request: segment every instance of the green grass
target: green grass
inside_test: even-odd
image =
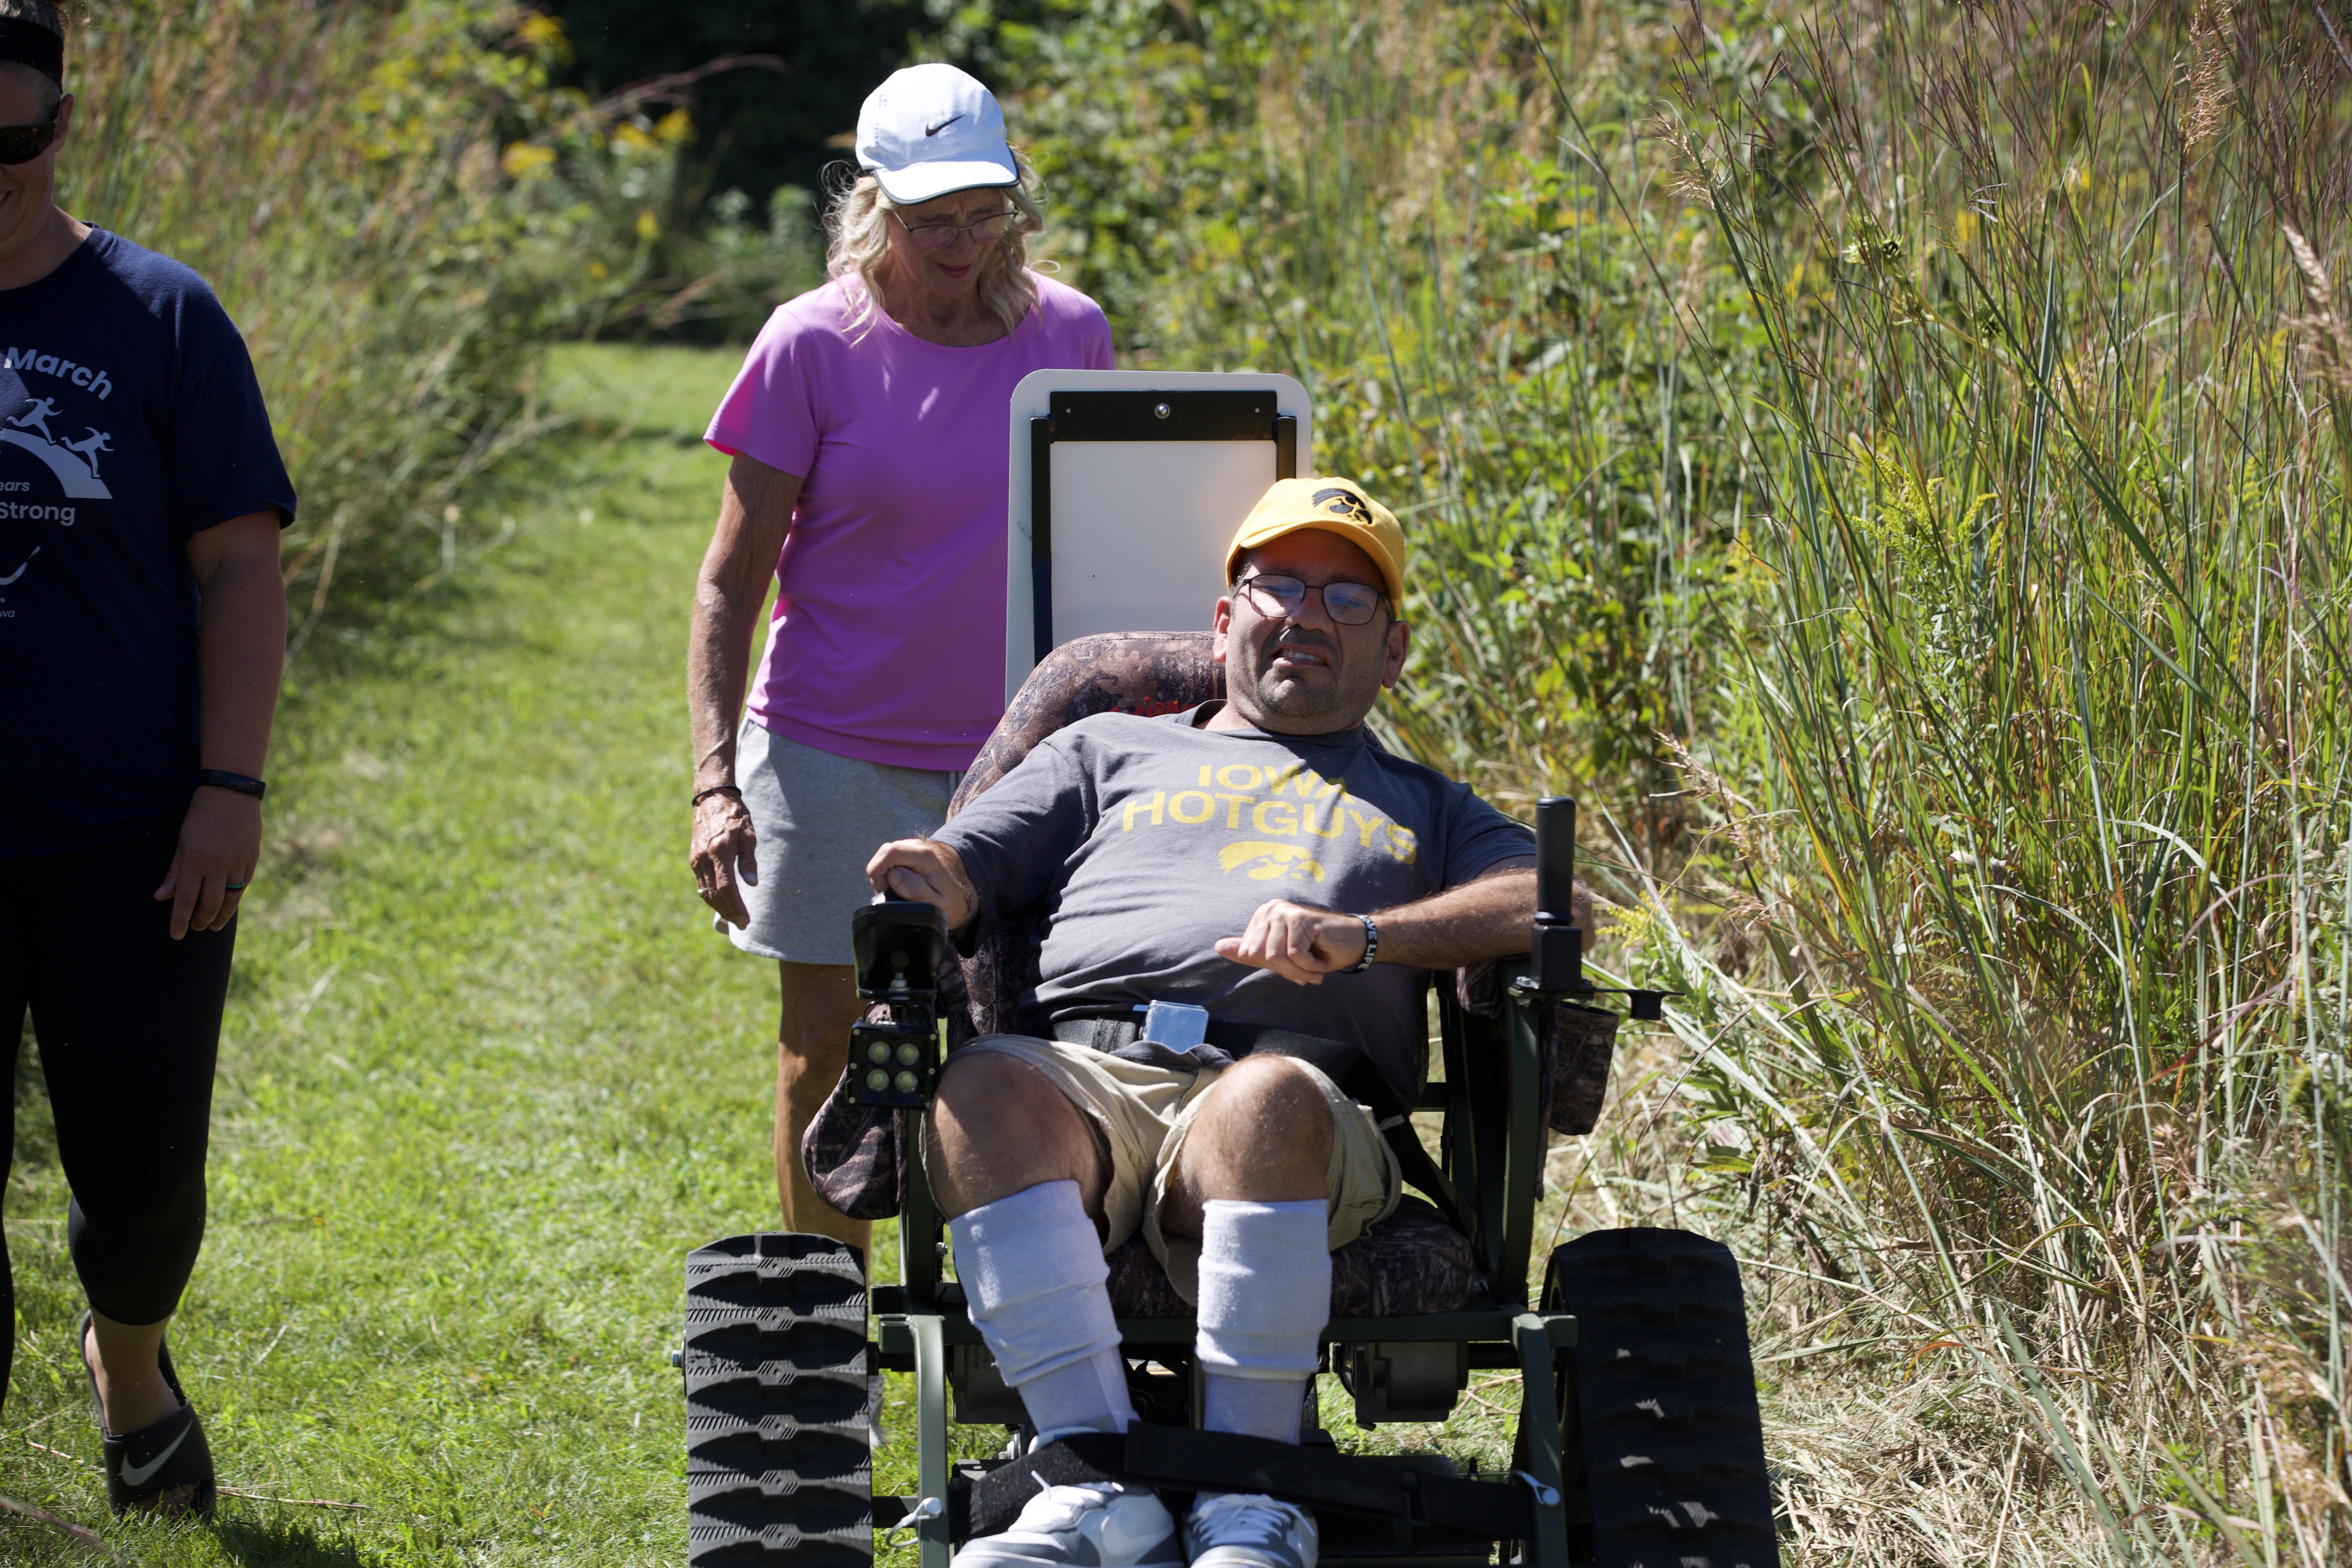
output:
[[[400,602],[352,643],[320,637],[297,668],[272,765],[271,850],[246,916],[215,1096],[208,1241],[172,1340],[227,1482],[275,1496],[356,1503],[362,1511],[226,1499],[211,1527],[102,1524],[116,1549],[142,1564],[677,1562],[683,1545],[681,1401],[667,1352],[676,1340],[683,1253],[711,1237],[773,1225],[769,1146],[773,973],[711,933],[683,868],[688,778],[681,681],[688,602],[724,460],[686,440],[726,384],[731,356],[595,353],[564,356],[551,378],[592,423],[550,450],[512,541],[446,591]],[[81,1302],[64,1248],[65,1192],[32,1052],[17,1067],[18,1162],[6,1193],[20,1314],[16,1371],[0,1432],[0,1491],[92,1525],[105,1520],[96,1429],[68,1342]],[[54,1533],[0,1521],[0,1562],[89,1563],[94,1553]],[[602,425],[632,409],[635,434]]]

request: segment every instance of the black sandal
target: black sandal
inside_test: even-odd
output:
[[[118,1518],[133,1509],[168,1514],[209,1514],[216,1501],[217,1489],[214,1465],[201,1423],[177,1381],[167,1345],[159,1345],[159,1369],[169,1391],[181,1402],[178,1411],[140,1430],[119,1436],[108,1430],[88,1349],[93,1317],[84,1314],[76,1345],[89,1376],[100,1421],[110,1506]]]

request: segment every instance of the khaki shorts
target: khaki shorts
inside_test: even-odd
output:
[[[1110,1178],[1104,1199],[1107,1254],[1139,1232],[1185,1300],[1197,1300],[1199,1243],[1192,1238],[1165,1237],[1160,1227],[1160,1210],[1185,1135],[1223,1068],[1181,1071],[1139,1063],[1074,1044],[1009,1034],[975,1038],[958,1052],[992,1052],[1010,1056],[1040,1072],[1089,1119]],[[1396,1209],[1402,1191],[1399,1167],[1370,1110],[1350,1099],[1314,1065],[1293,1058],[1289,1064],[1306,1073],[1322,1091],[1332,1111],[1334,1133],[1327,1177],[1329,1247],[1341,1248]]]

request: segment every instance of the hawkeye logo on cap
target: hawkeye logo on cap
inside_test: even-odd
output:
[[[1328,511],[1335,517],[1344,518],[1368,527],[1371,525],[1372,520],[1369,510],[1363,500],[1351,490],[1336,487],[1317,490],[1312,499],[1313,505]]]

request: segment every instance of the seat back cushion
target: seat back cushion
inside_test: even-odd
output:
[[[1150,716],[1181,711],[1223,696],[1223,669],[1211,660],[1212,632],[1100,634],[1074,639],[1053,650],[1028,678],[961,783],[949,806],[950,818],[1017,764],[1045,738],[1082,718],[1112,710]],[[964,963],[972,1031],[976,1036],[1009,1031],[1019,997],[1029,984],[1036,943],[1034,919],[1015,915],[1001,921]]]

